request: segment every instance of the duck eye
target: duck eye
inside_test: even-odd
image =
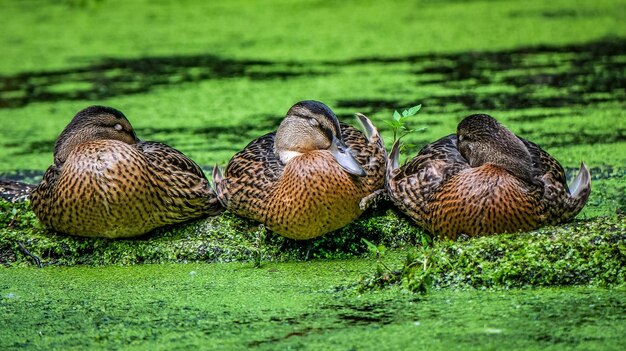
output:
[[[315,127],[319,126],[319,122],[316,119],[312,118],[307,118],[308,122],[311,126]]]
[[[122,131],[123,130],[123,126],[122,125],[118,123],[119,124],[115,124],[114,126],[114,129],[118,131]]]

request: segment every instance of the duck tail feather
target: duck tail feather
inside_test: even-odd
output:
[[[223,175],[221,169],[216,163],[212,172],[213,183],[214,189],[218,199],[222,206],[227,207],[227,202],[226,195],[223,188]]]
[[[30,194],[34,189],[37,185],[22,182],[5,179],[0,179],[0,198],[1,198],[9,202],[20,202],[28,200]]]
[[[576,213],[582,209],[586,203],[591,191],[590,173],[584,162],[581,162],[580,168],[578,173],[575,179],[571,183],[569,187],[572,201]]]
[[[380,137],[379,133],[377,129],[372,123],[369,118],[364,115],[360,113],[356,113],[355,116],[356,116],[364,131],[368,140],[368,141],[372,141],[374,137]]]

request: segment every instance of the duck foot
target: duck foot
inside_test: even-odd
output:
[[[38,267],[38,268],[42,268],[42,266],[40,258],[33,254],[28,251],[25,247],[23,243],[18,241],[18,244],[23,253],[28,256],[32,258],[35,263]]]
[[[364,211],[371,205],[384,197],[386,194],[384,189],[379,189],[368,195],[362,199],[361,200],[359,204],[359,208],[363,211]]]

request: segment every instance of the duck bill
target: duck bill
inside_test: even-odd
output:
[[[349,173],[358,176],[366,176],[366,173],[362,167],[354,157],[350,154],[349,149],[343,142],[335,137],[334,136],[331,145],[329,149],[331,153],[335,159],[344,170]]]

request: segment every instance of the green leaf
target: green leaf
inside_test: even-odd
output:
[[[416,114],[420,111],[422,105],[420,104],[415,106],[414,106],[408,109],[408,116],[412,116]]]
[[[385,121],[385,123],[389,126],[394,129],[399,129],[401,126],[400,122],[393,120],[389,121]]]
[[[386,251],[386,246],[385,246],[381,244],[382,245],[377,246],[378,252],[382,255],[384,255]]]
[[[378,252],[378,248],[376,245],[369,241],[363,238],[361,238],[361,241],[365,243],[367,245],[368,251],[373,252],[371,253],[376,253]]]
[[[393,115],[393,119],[396,121],[399,121],[401,117],[402,117],[398,111],[394,111]]]
[[[428,240],[428,239],[424,234],[421,238],[421,243],[423,247],[427,247],[430,246]]]

